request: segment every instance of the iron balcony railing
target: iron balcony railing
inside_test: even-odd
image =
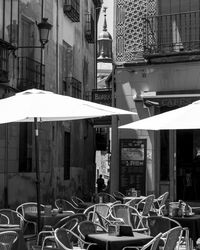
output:
[[[27,57],[19,57],[18,60],[18,77],[17,86],[19,90],[24,90],[32,88],[37,88],[44,89],[45,79],[45,65],[37,61]]]
[[[64,2],[63,9],[64,13],[70,18],[72,22],[79,22],[80,20],[80,0],[65,0]]]
[[[8,76],[9,71],[8,66],[9,51],[5,48],[0,46],[0,82],[7,82],[9,81]]]
[[[200,11],[193,11],[189,12],[170,14],[155,16],[147,16],[144,20],[144,52],[146,55],[159,54],[171,53],[176,52],[183,52],[200,51]]]
[[[95,42],[95,38],[94,40],[95,37],[94,32],[95,32],[94,25],[94,20],[91,13],[87,13],[86,16],[85,31],[85,36],[88,43],[93,43]]]

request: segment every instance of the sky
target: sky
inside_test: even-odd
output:
[[[98,25],[98,34],[102,31],[103,27],[104,16],[103,7],[107,7],[106,14],[107,26],[107,30],[111,35],[113,39],[113,0],[103,0],[103,4],[102,6],[100,15]]]

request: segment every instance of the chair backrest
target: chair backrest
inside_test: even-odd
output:
[[[110,215],[115,218],[121,218],[125,224],[129,225],[130,226],[134,229],[136,229],[143,228],[144,226],[142,222],[142,217],[139,213],[136,208],[133,207],[126,204],[114,204],[114,205],[110,207]]]
[[[14,242],[16,241],[18,237],[18,233],[15,231],[3,231],[5,232],[0,232],[0,250],[11,250],[11,248]]]
[[[9,220],[8,216],[2,213],[0,213],[0,224],[10,224],[10,220]]]
[[[83,221],[87,220],[87,216],[85,214],[81,213],[78,213],[71,215],[67,217],[63,218],[59,221],[57,222],[53,228],[54,228],[54,230],[61,227],[67,223],[73,220],[73,219],[77,219],[78,223],[78,224],[82,221]],[[77,235],[78,233],[77,227],[76,225],[73,229],[73,230]]]
[[[16,208],[16,211],[20,213],[20,215],[21,213],[23,217],[26,218],[26,213],[37,213],[38,207],[37,208],[37,203],[35,202],[26,202],[28,203],[24,203],[20,205]],[[42,204],[40,204],[40,207],[41,211],[44,211],[44,207],[46,207]]]
[[[83,221],[79,223],[78,227],[78,231],[82,238],[85,239],[85,236],[89,234],[92,234],[100,232],[107,232],[107,230],[98,224],[95,223],[91,221],[86,221],[88,220],[84,221]]]
[[[147,218],[149,231],[151,236],[155,236],[159,233],[165,233],[171,229],[175,227],[180,226],[180,223],[175,220],[172,219],[168,217],[162,216],[150,216]]]
[[[87,217],[87,219],[97,223],[99,219],[97,215],[97,213],[101,216],[105,218],[109,215],[110,207],[108,204],[104,203],[99,203],[95,204],[91,206],[86,209],[85,209],[84,213]]]
[[[143,246],[140,250],[147,250],[145,249],[153,250],[157,250],[159,245],[162,234],[163,233],[160,233],[153,238],[153,239]]]
[[[72,219],[68,221],[61,226],[61,228],[64,228],[69,230],[74,231],[77,226],[78,226],[79,222],[80,221],[76,218],[72,218]]]
[[[146,197],[137,203],[136,206],[139,207],[142,203],[142,209],[141,214],[144,216],[148,216],[150,212],[153,208],[153,204],[155,197],[155,195],[153,194],[151,195],[150,195]]]
[[[180,226],[177,227],[173,228],[169,230],[166,234],[166,238],[163,250],[170,250],[175,249],[175,248],[178,244],[178,248],[180,243],[180,238],[182,231],[182,227]]]
[[[72,196],[71,198],[72,204],[73,204],[78,207],[82,207],[86,208],[86,206],[83,200],[76,196]]]
[[[116,200],[121,200],[119,201],[123,202],[123,197],[126,196],[122,193],[118,191],[115,191],[114,190],[113,195]]]
[[[136,249],[145,250],[149,249],[147,250],[158,250],[159,245],[162,235],[162,233],[160,233],[157,235],[150,241],[140,248],[139,248],[132,246],[128,246],[123,248],[122,250],[134,250]]]
[[[82,221],[84,222],[80,222],[78,226],[78,231],[80,235],[84,240],[85,238],[85,236],[89,234],[93,234],[96,233],[96,228],[95,223],[94,223],[91,221]]]
[[[159,207],[163,207],[161,206],[165,205],[166,202],[169,195],[169,192],[168,191],[164,193],[157,198],[158,204],[159,202]]]
[[[83,212],[85,208],[75,206],[70,202],[68,200],[62,199],[56,199],[55,201],[55,205],[58,209],[60,208],[65,211],[73,211],[74,213]]]
[[[22,228],[24,224],[24,219],[22,215],[18,212],[14,210],[10,209],[0,209],[0,214],[2,214],[8,217],[6,218],[9,218],[9,224],[16,224],[20,226]]]
[[[97,201],[97,202],[101,202],[99,201],[102,200],[102,203],[107,203],[111,202],[111,203],[116,201],[115,197],[112,195],[108,193],[104,192],[99,192],[96,197]]]
[[[55,240],[60,250],[68,250],[73,249],[73,244],[70,239],[69,234],[67,230],[63,228],[57,228],[55,231]]]

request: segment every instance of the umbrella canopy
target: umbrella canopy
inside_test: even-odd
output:
[[[83,100],[67,96],[57,94],[47,91],[36,89],[33,89],[22,92],[16,94],[16,95],[0,100],[0,109],[2,110],[0,118],[0,123],[19,122],[33,122],[35,117],[39,121],[43,122],[48,121],[60,121],[82,119],[99,117],[103,116],[129,114],[135,114],[132,112],[128,111],[107,106]]]
[[[125,129],[131,129],[152,130],[174,130],[195,129],[200,129],[200,101],[195,101],[193,103],[183,107],[157,115],[147,118],[121,126],[118,128]]]
[[[73,120],[91,118],[106,116],[119,115],[131,115],[135,114],[132,112],[103,105],[67,96],[57,94],[47,91],[36,89],[32,89],[22,92],[16,94],[16,95],[0,100],[0,109],[1,113],[0,118],[0,123],[21,122],[34,122],[35,132],[35,151],[36,173],[36,190],[37,194],[38,214],[38,231],[40,231],[40,179],[38,143],[38,122],[59,121]]]

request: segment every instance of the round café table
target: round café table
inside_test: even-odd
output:
[[[199,237],[200,239],[200,215],[193,214],[195,215],[180,217],[172,217],[172,218],[180,223],[182,227],[187,227],[189,230],[189,237],[192,238],[194,245],[196,245],[196,242]]]
[[[86,239],[84,239],[88,242],[95,243],[98,245],[98,250],[121,250],[123,247],[128,246],[142,246],[151,240],[154,237],[145,234],[134,232],[134,235],[132,236],[120,236],[110,235],[107,233],[102,233],[90,234],[86,235]]]
[[[27,247],[26,243],[24,238],[22,229],[18,226],[20,225],[4,224],[0,224],[0,232],[9,231],[16,231],[18,234],[18,238],[14,244],[13,243],[12,248],[11,250],[28,250]]]
[[[61,213],[51,213],[47,214],[43,212],[45,211],[41,211],[41,228],[42,228],[46,225],[51,226],[53,227],[57,222],[64,218],[74,214],[70,211],[64,211]],[[37,222],[37,213],[35,212],[27,212],[25,218],[29,221]]]

